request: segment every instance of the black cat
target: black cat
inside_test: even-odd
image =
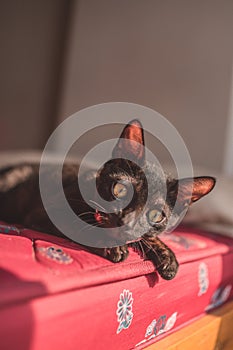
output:
[[[63,184],[64,192],[68,202],[75,213],[84,223],[83,229],[79,230],[76,235],[96,235],[96,226],[105,228],[106,234],[112,243],[112,247],[101,245],[101,237],[94,238],[100,241],[100,248],[87,246],[87,249],[114,262],[124,261],[128,255],[128,246],[132,245],[142,251],[144,256],[153,261],[161,277],[168,280],[174,278],[179,266],[174,253],[157,236],[168,228],[168,220],[173,216],[174,221],[178,218],[185,206],[198,200],[212,190],[215,184],[215,179],[211,177],[202,177],[188,178],[179,180],[179,194],[177,198],[178,188],[178,180],[167,177],[165,182],[166,188],[166,197],[164,198],[162,191],[162,181],[160,173],[156,165],[145,161],[144,137],[143,128],[138,120],[132,120],[124,129],[113,151],[113,159],[109,161],[96,173],[91,171],[82,175],[81,181],[87,192],[91,189],[90,183],[94,181],[100,196],[111,205],[111,213],[107,212],[104,207],[97,202],[94,194],[89,193],[89,202],[84,200],[78,187],[77,176],[79,166],[75,164],[63,164]],[[0,218],[11,223],[18,223],[28,227],[59,236],[64,236],[50,220],[42,202],[39,187],[39,164],[20,164],[0,170]],[[53,165],[48,165],[45,171],[48,183],[58,181],[56,173],[53,169]],[[59,210],[59,193],[55,192],[50,194],[50,201],[54,211]],[[116,227],[118,234],[111,237],[112,231],[116,232]],[[130,194],[132,199],[126,204]],[[179,205],[174,206],[177,200]]]

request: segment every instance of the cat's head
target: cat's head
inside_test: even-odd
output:
[[[170,230],[186,207],[209,193],[213,188],[215,184],[215,178],[207,176],[191,178],[178,180],[163,176],[161,171],[156,164],[147,163],[145,158],[144,135],[143,129],[141,124],[138,120],[134,120],[126,125],[112,153],[113,158],[105,164],[99,171],[96,178],[96,184],[99,196],[109,203],[108,210],[96,202],[96,210],[94,214],[94,224],[108,229],[110,233],[112,228],[118,228],[118,237],[115,237],[116,241],[120,243],[127,243],[136,240],[145,234],[150,235],[157,235],[169,229]]]

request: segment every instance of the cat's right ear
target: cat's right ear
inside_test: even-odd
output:
[[[214,177],[208,176],[200,176],[202,177],[186,178],[179,180],[179,197],[182,202],[188,201],[190,205],[194,202],[198,201],[200,199],[204,196],[211,192],[214,187],[216,183],[216,179]]]
[[[139,120],[135,119],[128,123],[124,129],[116,145],[113,150],[112,154],[113,158],[118,158],[129,159],[136,162],[138,165],[143,166],[145,162],[145,155],[144,138],[144,134],[142,126]]]

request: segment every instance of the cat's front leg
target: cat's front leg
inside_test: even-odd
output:
[[[109,248],[88,248],[88,250],[113,262],[116,263],[124,261],[128,256],[128,254],[129,254],[127,245],[122,245],[124,246],[120,246]]]
[[[145,234],[141,241],[143,248],[144,253],[148,259],[152,261],[156,267],[157,270],[161,277],[167,280],[170,280],[174,278],[178,270],[179,265],[175,255],[170,248],[166,245],[156,236],[150,236]]]

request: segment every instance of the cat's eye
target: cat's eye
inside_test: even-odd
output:
[[[148,216],[149,222],[152,226],[154,224],[158,224],[160,223],[165,219],[165,215],[164,215],[163,211],[157,210],[158,209],[153,209],[149,211]]]
[[[119,183],[114,184],[112,191],[115,198],[117,199],[121,199],[125,197],[126,197],[128,190],[127,192],[127,187],[122,183],[119,182]]]

